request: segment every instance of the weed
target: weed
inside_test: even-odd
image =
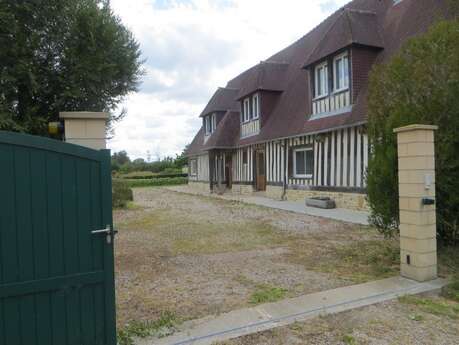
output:
[[[414,321],[421,321],[425,318],[422,315],[418,314],[413,314],[409,315],[409,318]]]
[[[459,318],[459,304],[451,304],[444,302],[438,301],[428,298],[422,298],[415,296],[404,296],[399,298],[399,300],[401,303],[414,305],[420,308],[421,311],[439,316],[446,316],[450,318],[455,319]]]
[[[264,303],[275,302],[284,298],[288,290],[282,288],[267,286],[269,285],[259,285],[257,290],[252,295],[250,299],[250,304],[259,304]]]
[[[357,343],[354,337],[350,335],[344,335],[342,341],[343,339],[343,342],[347,345],[357,345]]]
[[[134,343],[133,337],[144,338],[148,337],[153,336],[163,337],[174,333],[177,322],[176,316],[172,313],[168,312],[164,312],[158,320],[145,322],[146,321],[133,321],[126,325],[123,329],[119,330],[117,335],[118,341],[118,345],[133,345]]]

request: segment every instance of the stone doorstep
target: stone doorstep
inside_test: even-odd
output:
[[[280,301],[234,311],[212,318],[206,318],[188,323],[194,325],[189,329],[163,339],[146,339],[137,341],[135,345],[210,345],[217,341],[222,341],[290,324],[299,321],[303,321],[320,315],[337,313],[394,299],[401,296],[439,291],[447,282],[441,278],[428,282],[420,283],[401,277],[394,277],[387,279],[320,292]]]

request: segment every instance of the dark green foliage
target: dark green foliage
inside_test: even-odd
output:
[[[187,184],[188,179],[184,177],[177,177],[173,178],[161,178],[139,179],[122,179],[122,181],[127,184],[130,188],[143,187],[156,187],[163,186],[178,185]],[[118,178],[117,181],[121,181]]]
[[[133,193],[128,183],[118,180],[113,180],[112,189],[112,204],[113,208],[122,208],[126,207],[129,201],[133,201]]]
[[[136,90],[141,74],[141,66],[139,45],[118,17],[114,15],[109,6],[109,1],[97,0],[32,0],[26,1],[0,0],[0,87],[0,129],[26,132],[34,134],[47,135],[47,122],[58,120],[58,112],[63,111],[106,111],[111,113],[111,120],[116,120],[125,113],[113,114],[125,95]]]
[[[115,171],[121,174],[129,175],[133,173],[136,174],[140,172],[144,172],[156,174],[163,174],[167,175],[171,174],[173,175],[182,174],[182,169],[187,163],[187,158],[184,151],[179,155],[174,158],[170,157],[166,157],[162,159],[159,159],[153,162],[147,162],[141,158],[131,161],[125,150],[112,154],[112,171]],[[151,178],[151,175],[147,176]]]
[[[372,73],[370,83],[368,132],[373,152],[368,167],[368,191],[372,222],[386,235],[392,235],[398,227],[398,193],[396,136],[393,132],[393,128],[413,124],[431,124],[438,125],[440,129],[436,132],[437,218],[437,228],[440,239],[452,243],[459,241],[459,97],[459,20],[446,22],[440,22],[423,36],[410,40],[388,64],[377,66]]]

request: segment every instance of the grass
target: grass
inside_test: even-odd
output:
[[[431,299],[432,298],[424,298],[416,296],[404,296],[399,298],[399,301],[404,304],[414,305],[414,306],[418,307],[421,311],[439,316],[445,316],[454,319],[459,319],[459,304],[455,303],[450,303],[447,301]]]
[[[274,247],[289,241],[289,237],[278,232],[269,225],[255,221],[249,221],[232,224],[223,229],[221,224],[208,220],[197,220],[189,217],[185,214],[169,209],[159,209],[147,213],[135,219],[131,220],[126,224],[122,222],[116,225],[120,230],[129,231],[153,231],[161,246],[161,251],[167,250],[171,255],[189,255],[210,254],[242,251],[263,248]]]
[[[142,321],[133,321],[128,324],[123,328],[119,330],[117,335],[118,341],[118,345],[134,345],[134,338],[146,338],[152,336],[164,337],[172,334],[175,332],[175,328],[177,324],[177,320],[176,316],[172,313],[168,312],[164,312],[158,320],[148,322]]]
[[[287,293],[287,290],[282,288],[277,287],[273,287],[266,285],[259,285],[256,291],[251,295],[250,299],[250,303],[254,305],[258,304],[274,302],[284,299]]]
[[[301,246],[306,254],[300,257],[298,263],[303,263],[308,269],[331,274],[351,281],[356,284],[389,277],[394,276],[399,274],[399,245],[397,241],[393,240],[373,240],[341,241],[338,239],[334,242],[327,244],[327,238],[322,241],[318,241],[314,247],[306,243],[298,243],[299,249],[299,253]]]

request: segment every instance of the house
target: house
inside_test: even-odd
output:
[[[295,43],[229,81],[226,86],[218,89],[200,115],[203,125],[188,148],[190,186],[209,191],[226,191],[248,194],[262,190],[268,197],[298,200],[314,196],[329,196],[335,200],[339,208],[363,209],[367,207],[365,198],[366,188],[365,174],[370,152],[366,128],[369,73],[374,64],[383,63],[393,56],[407,39],[426,31],[433,21],[444,16],[448,5],[446,0],[354,0],[336,12]]]

